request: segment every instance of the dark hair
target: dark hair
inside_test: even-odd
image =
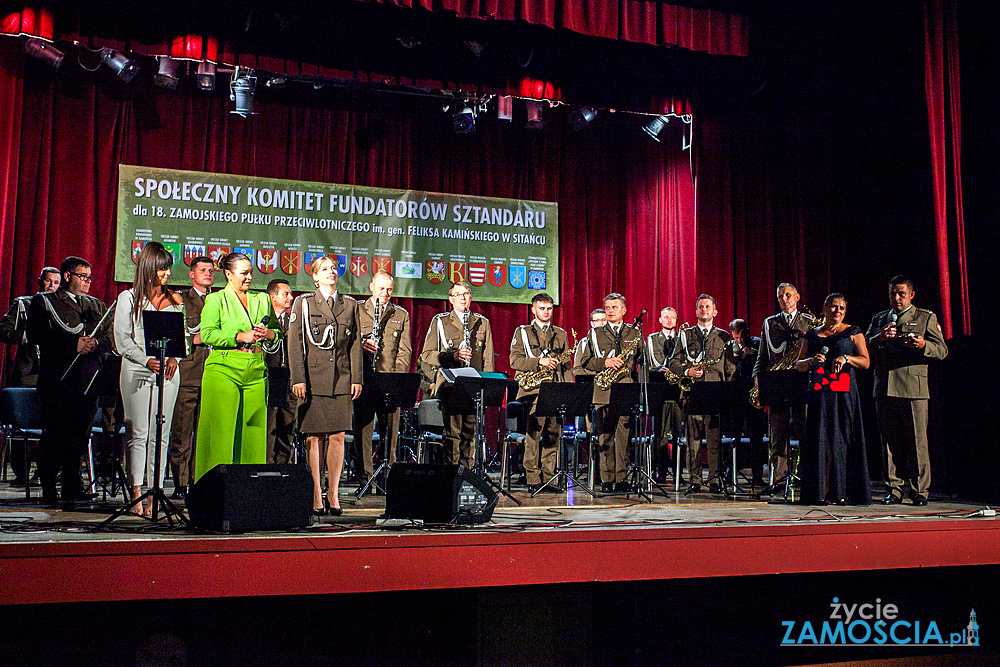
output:
[[[214,269],[215,265],[213,260],[209,257],[205,256],[199,256],[192,259],[189,264],[190,269],[194,270],[197,264],[202,263],[206,263],[211,264]]]
[[[746,332],[748,330],[748,326],[745,320],[741,318],[738,318],[731,321],[729,325],[729,330],[732,331]]]
[[[59,269],[59,273],[62,275],[68,273],[73,273],[77,268],[81,267],[92,268],[90,263],[86,260],[80,257],[74,256],[67,256],[62,262]]]
[[[154,295],[156,291],[161,290],[173,302],[173,292],[166,286],[161,287],[157,278],[158,271],[172,267],[174,263],[174,256],[159,242],[146,242],[137,260],[133,285],[133,305],[131,314],[134,322],[139,323],[144,303]]]
[[[590,319],[592,319],[597,315],[599,314],[604,315],[606,311],[602,308],[597,308],[590,312]]]
[[[889,286],[891,287],[895,285],[902,284],[907,285],[910,291],[914,291],[914,285],[912,279],[905,275],[901,274],[893,277],[890,281]]]
[[[612,300],[619,300],[623,306],[626,306],[626,298],[622,294],[613,292],[605,296],[603,301],[605,302]]]
[[[828,295],[825,299],[823,305],[826,306],[830,304],[835,300],[843,300],[846,306],[847,300],[843,293],[835,292]]]
[[[697,303],[703,300],[707,299],[712,301],[714,306],[718,309],[718,304],[715,298],[710,295],[702,293],[704,294],[700,294],[696,300],[696,306],[697,308]]]
[[[280,285],[288,285],[290,289],[290,283],[285,279],[280,278],[276,278],[269,281],[266,289],[267,293],[273,295],[277,293]]]
[[[39,274],[38,279],[40,280],[44,278],[45,274],[50,273],[60,273],[60,271],[57,267],[47,266],[42,268]]]
[[[463,286],[470,294],[472,293],[471,286],[467,282],[463,280],[459,280],[452,283],[448,290],[449,296],[452,296],[452,292],[455,287]]]
[[[531,305],[534,306],[535,303],[540,302],[554,304],[553,298],[548,294],[543,292],[538,294],[534,295],[531,301]]]
[[[253,264],[252,260],[246,254],[235,252],[231,252],[221,259],[219,263],[220,268],[226,271],[233,272],[236,263],[240,261],[247,261],[251,263],[251,268]]]

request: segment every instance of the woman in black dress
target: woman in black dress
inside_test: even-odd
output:
[[[810,386],[807,401],[806,433],[801,449],[800,475],[802,482],[802,503],[807,504],[823,504],[827,503],[871,505],[871,489],[859,396],[855,370],[869,368],[870,360],[863,330],[845,323],[846,299],[842,294],[832,293],[824,301],[824,324],[806,333],[806,343],[795,366],[801,373],[822,367],[827,377],[831,372],[847,378],[848,391],[829,391]]]

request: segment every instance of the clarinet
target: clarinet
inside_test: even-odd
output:
[[[471,312],[467,311],[464,315],[463,320],[463,340],[459,346],[459,350],[471,350],[471,335],[470,326]],[[465,366],[471,366],[471,360],[468,362],[464,362]]]
[[[378,359],[382,341],[380,325],[381,313],[381,301],[377,298],[375,298],[373,325],[371,335],[371,339],[375,344],[375,350],[372,355],[372,372],[377,371]]]

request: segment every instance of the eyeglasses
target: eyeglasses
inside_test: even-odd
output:
[[[453,293],[450,295],[456,298],[461,298],[470,297],[472,296],[471,292],[462,292],[458,293]]]
[[[93,276],[88,274],[83,274],[75,272],[68,272],[72,275],[75,276],[84,282],[91,283],[93,279]]]

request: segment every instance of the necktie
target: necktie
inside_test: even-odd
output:
[[[792,314],[785,314],[786,324],[790,326],[793,318]]]
[[[334,307],[335,300],[333,296],[331,295],[327,300],[328,305],[331,310],[332,311]]]

